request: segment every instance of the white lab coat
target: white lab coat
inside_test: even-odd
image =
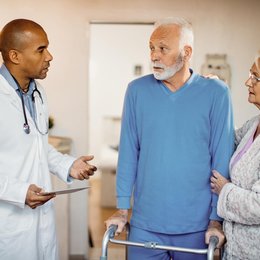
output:
[[[53,208],[53,202],[52,200],[40,207],[32,209],[25,204],[25,199],[28,188],[30,184],[34,184],[45,189],[47,191],[52,189],[49,171],[67,182],[68,171],[75,158],[67,155],[63,155],[55,150],[52,146],[48,144],[48,136],[40,134],[37,130],[28,110],[26,110],[27,119],[31,129],[31,134],[26,134],[23,130],[24,118],[21,100],[15,91],[0,74],[0,182],[0,260],[49,260],[58,259]],[[41,93],[44,103],[43,112],[48,121],[48,115],[47,104],[45,94],[41,86],[37,83],[38,88]]]

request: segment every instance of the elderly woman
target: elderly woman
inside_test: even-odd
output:
[[[212,191],[219,194],[218,207],[218,215],[224,218],[224,230],[227,241],[224,252],[223,259],[241,259],[260,260],[260,135],[260,114],[245,123],[242,127],[236,131],[236,150],[231,159],[230,164],[230,176],[231,180],[228,180],[219,173],[213,170],[213,174],[211,178],[211,183]],[[249,77],[245,83],[248,88],[249,94],[248,101],[253,104],[259,109],[260,107],[260,51],[253,65],[250,70]]]

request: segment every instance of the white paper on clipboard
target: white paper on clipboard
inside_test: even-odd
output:
[[[45,192],[39,194],[39,195],[44,196],[53,195],[51,194],[59,195],[72,193],[80,191],[86,189],[90,188],[90,186],[86,186],[88,187],[74,188],[72,188],[60,190]]]

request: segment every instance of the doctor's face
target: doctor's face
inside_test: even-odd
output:
[[[184,65],[183,60],[183,56],[182,52],[179,47],[180,37],[180,27],[173,25],[169,25],[167,26],[161,26],[156,29],[152,34],[150,40],[150,54],[151,58],[154,77],[159,80],[166,80],[174,76]]]
[[[33,29],[35,30],[26,31],[23,36],[24,37],[22,47],[18,52],[19,58],[19,64],[21,72],[23,77],[30,79],[44,79],[47,75],[48,69],[50,65],[50,62],[53,58],[47,48],[49,44],[48,39],[46,34],[43,30],[39,29]]]

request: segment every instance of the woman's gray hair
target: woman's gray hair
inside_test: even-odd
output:
[[[194,38],[192,26],[188,21],[183,18],[175,17],[169,17],[158,21],[154,24],[155,28],[155,29],[161,26],[172,25],[176,25],[180,27],[181,31],[179,47],[181,49],[183,49],[185,45],[191,46],[193,49],[193,44]]]

